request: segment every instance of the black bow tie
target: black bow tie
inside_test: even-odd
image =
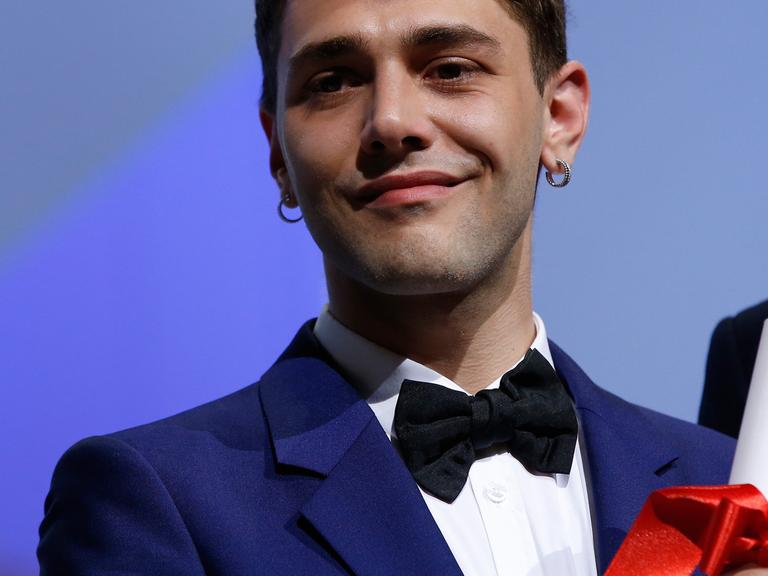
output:
[[[473,396],[435,384],[406,380],[402,384],[394,416],[394,427],[405,462],[419,485],[427,492],[447,502],[453,502],[464,486],[477,451],[501,444],[530,471],[546,473],[569,473],[577,438],[578,425],[572,402],[564,386],[547,360],[536,349],[530,349],[517,367],[503,375],[498,390],[484,390]]]

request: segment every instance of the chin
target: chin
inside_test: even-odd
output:
[[[483,260],[474,256],[468,259],[458,258],[456,253],[442,255],[439,250],[431,249],[420,252],[412,250],[400,252],[390,252],[358,260],[350,272],[356,280],[377,292],[390,295],[410,296],[467,292],[480,281],[489,272]]]
[[[437,294],[465,294],[505,268],[524,227],[524,223],[516,225],[493,223],[478,225],[478,218],[466,217],[464,221],[451,227],[427,225],[396,228],[391,226],[382,228],[368,227],[365,235],[353,227],[341,226],[330,228],[325,221],[322,227],[309,227],[327,261],[346,278],[375,292],[395,296],[411,296]],[[489,234],[487,230],[502,230],[501,234]]]
[[[360,279],[368,288],[379,293],[394,296],[420,296],[457,293],[467,293],[471,287],[471,283],[455,277],[420,274],[403,274],[401,270],[396,274],[388,275],[370,276]]]

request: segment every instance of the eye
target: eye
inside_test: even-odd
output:
[[[446,85],[453,85],[462,84],[471,80],[481,71],[481,67],[470,60],[462,59],[456,59],[452,60],[443,60],[436,62],[428,72],[427,76],[438,83]]]
[[[326,93],[335,92],[341,90],[343,84],[342,79],[339,75],[327,75],[316,80],[313,84],[314,91]]]
[[[332,94],[340,92],[346,88],[360,85],[362,83],[351,72],[343,70],[331,70],[317,75],[308,82],[308,92],[315,94]]]
[[[442,80],[450,80],[455,79],[461,76],[465,69],[460,65],[456,63],[449,63],[447,64],[443,64],[438,67],[436,71],[437,77]]]

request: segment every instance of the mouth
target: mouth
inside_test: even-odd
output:
[[[468,179],[436,171],[422,171],[406,174],[384,176],[372,181],[360,188],[356,196],[361,203],[369,208],[387,208],[423,204],[450,195],[455,187]]]

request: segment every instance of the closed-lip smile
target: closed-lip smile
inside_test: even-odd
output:
[[[369,207],[379,208],[420,203],[446,195],[451,188],[467,179],[436,171],[421,171],[405,174],[392,174],[375,179],[360,188],[357,195],[359,200],[363,202]]]

